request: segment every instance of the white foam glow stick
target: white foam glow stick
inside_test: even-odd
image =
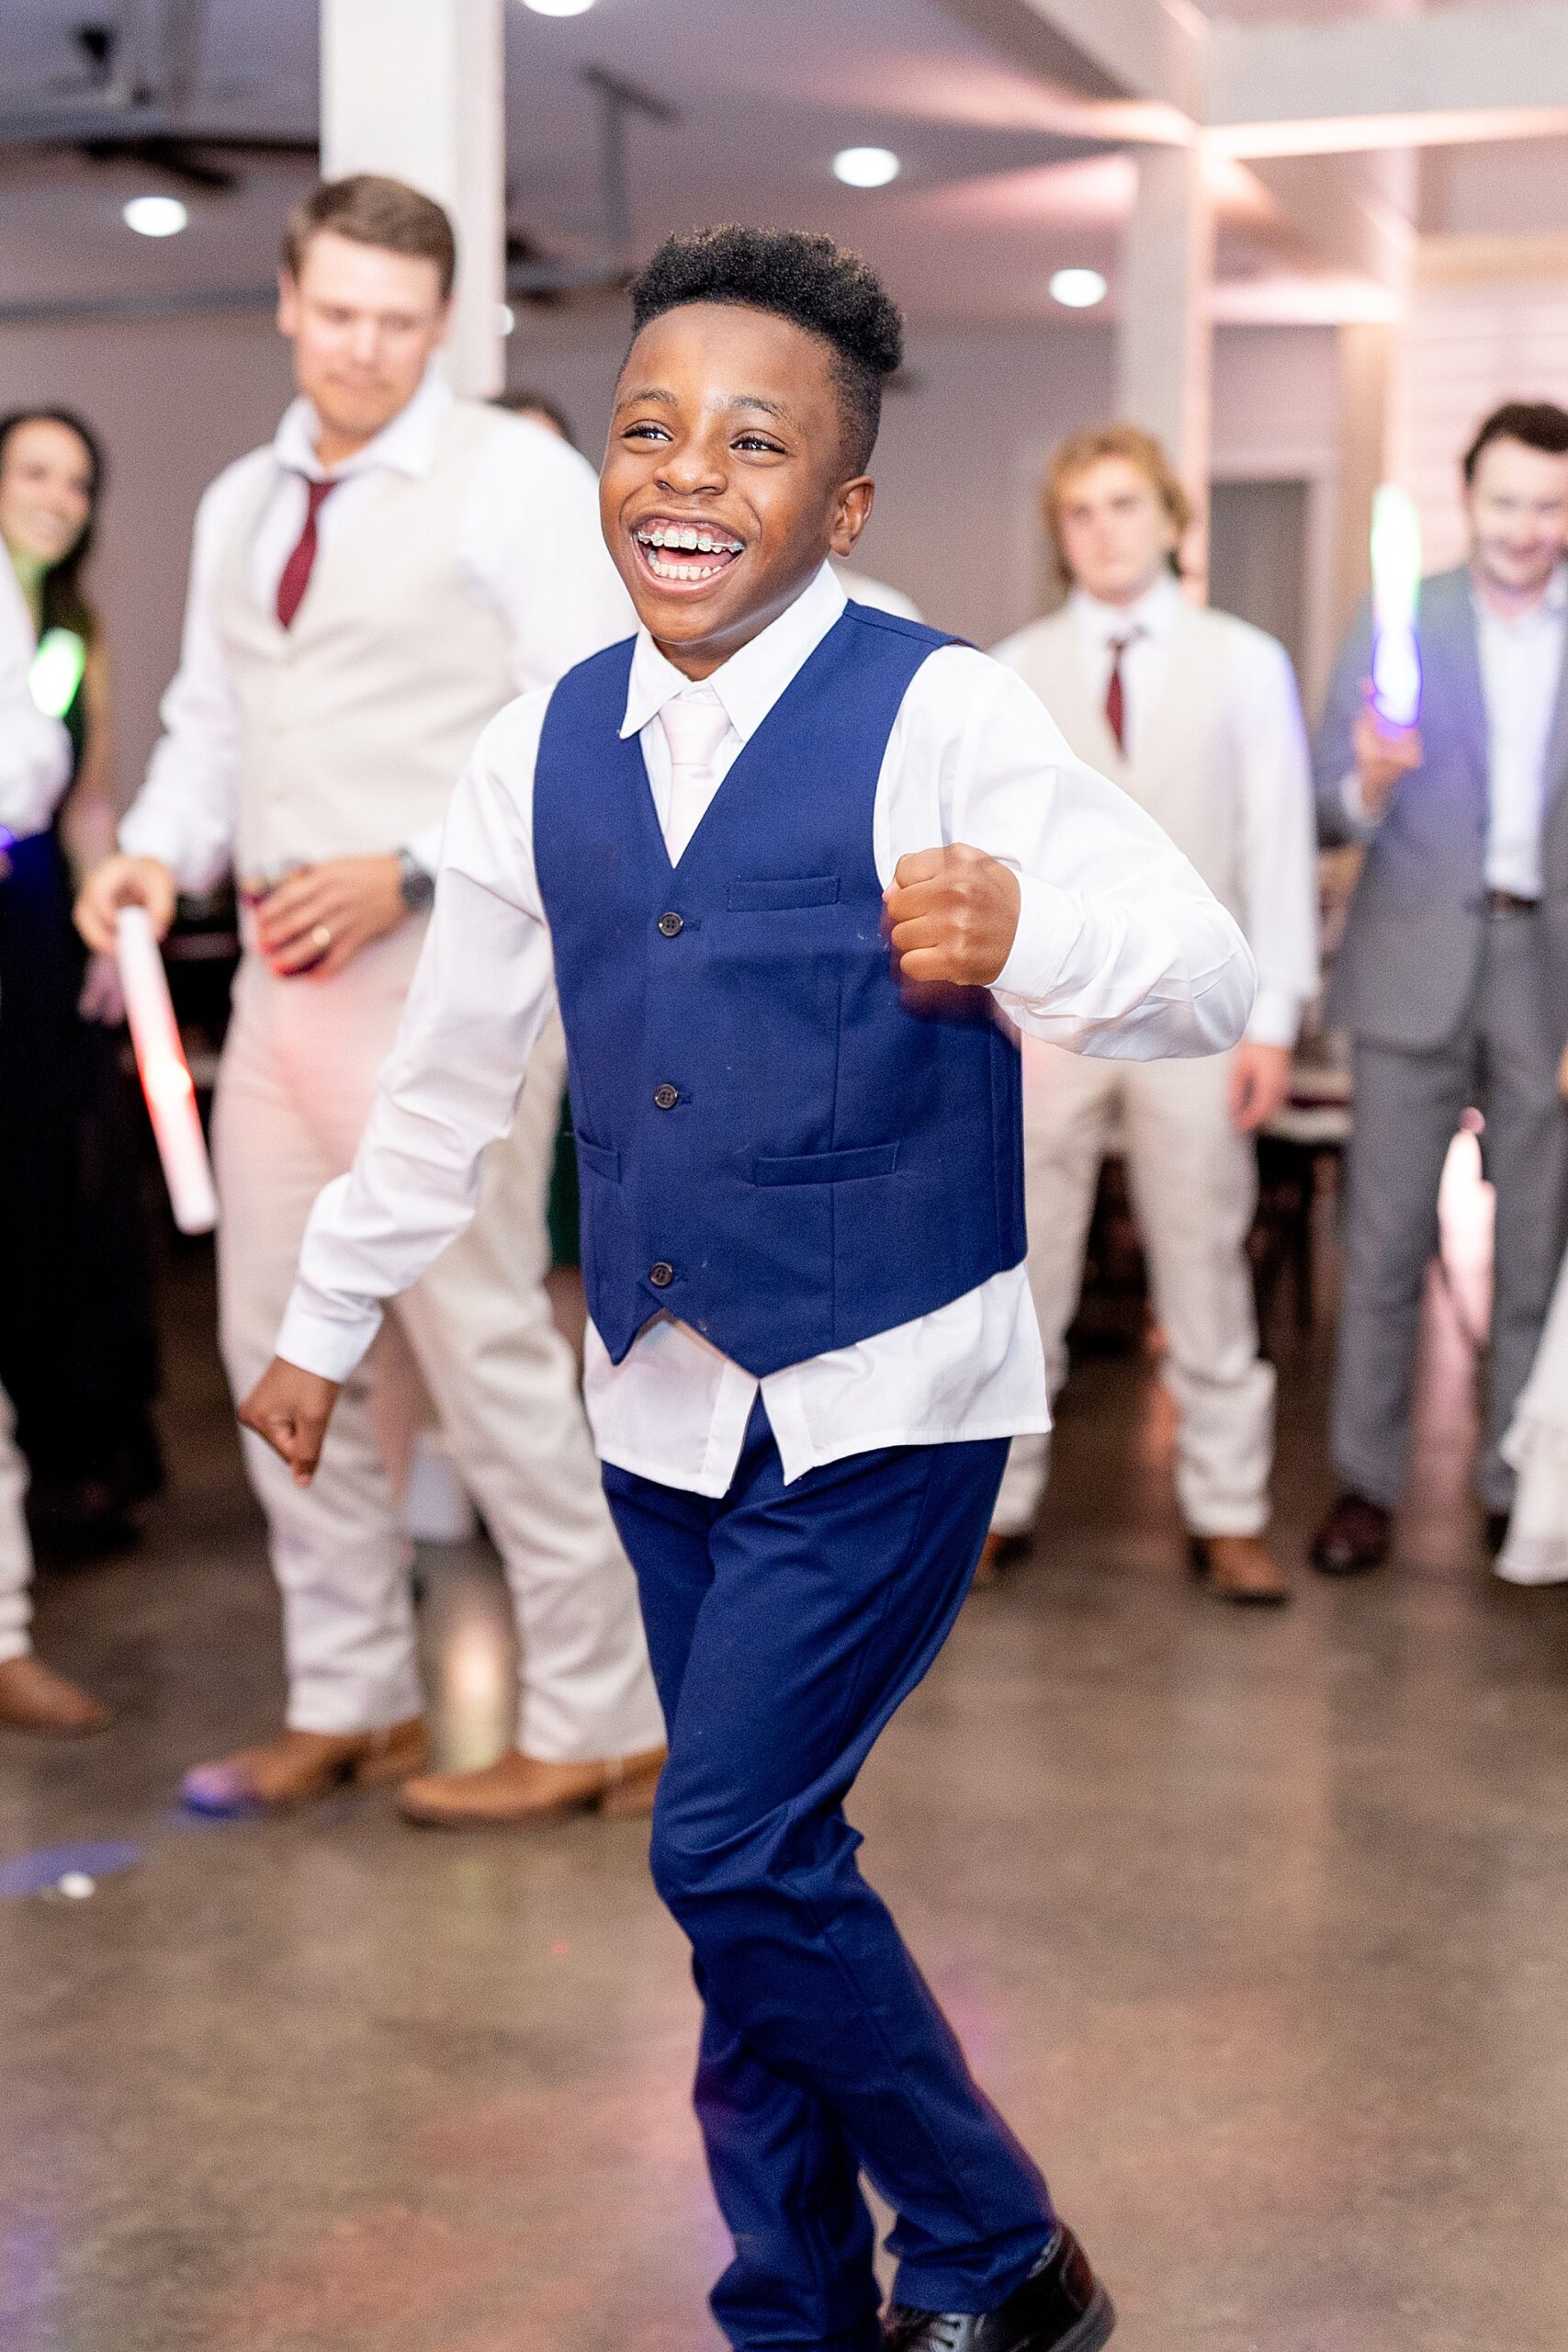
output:
[[[1377,711],[1392,727],[1412,729],[1420,718],[1422,674],[1416,624],[1422,563],[1420,524],[1413,500],[1399,487],[1385,483],[1375,494],[1371,531],[1374,635],[1372,664],[1372,698]]]
[[[119,909],[117,923],[117,957],[136,1059],[176,1225],[186,1234],[211,1231],[217,1224],[218,1205],[209,1159],[196,1100],[194,1085],[181,1044],[160,950],[145,909],[134,906]]]

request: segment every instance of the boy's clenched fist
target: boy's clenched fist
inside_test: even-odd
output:
[[[1021,910],[1020,884],[1010,869],[987,854],[963,843],[907,854],[899,860],[893,882],[884,895],[891,928],[891,941],[905,977],[914,982],[972,986],[990,986],[1001,973],[1014,943]]]

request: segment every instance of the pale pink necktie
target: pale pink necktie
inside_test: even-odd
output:
[[[677,864],[706,810],[717,787],[713,763],[730,728],[729,717],[716,695],[700,688],[693,693],[678,695],[664,705],[659,715],[670,752],[671,765],[671,791],[663,830],[668,854]]]

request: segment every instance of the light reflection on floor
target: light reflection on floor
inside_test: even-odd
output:
[[[498,1561],[487,1543],[420,1548],[420,1574],[423,1594],[421,1645],[427,1686],[432,1692],[437,1732],[437,1761],[442,1770],[467,1770],[486,1764],[515,1743],[518,1655],[509,1593]]]

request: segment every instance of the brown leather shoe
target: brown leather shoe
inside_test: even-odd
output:
[[[105,1728],[109,1720],[108,1713],[99,1702],[29,1653],[0,1664],[0,1724],[41,1734],[77,1738]]]
[[[1206,1578],[1215,1596],[1241,1606],[1277,1606],[1288,1602],[1292,1596],[1287,1579],[1261,1536],[1224,1535],[1191,1539],[1191,1554],[1194,1571]]]
[[[572,1764],[545,1761],[513,1748],[489,1766],[472,1771],[429,1774],[410,1781],[400,1793],[400,1808],[406,1819],[422,1826],[531,1826],[580,1812],[594,1811],[610,1817],[649,1814],[666,1752],[662,1747],[621,1758]]]
[[[221,1760],[194,1768],[183,1779],[181,1793],[186,1806],[203,1815],[240,1818],[278,1814],[321,1799],[346,1783],[364,1788],[401,1779],[424,1762],[427,1747],[423,1719],[416,1717],[393,1726],[364,1734],[333,1736],[287,1728],[271,1740]]]
[[[1310,1555],[1312,1565],[1320,1573],[1332,1576],[1349,1576],[1367,1572],[1385,1564],[1391,1551],[1393,1518],[1390,1512],[1351,1490],[1342,1491],[1313,1540]]]

